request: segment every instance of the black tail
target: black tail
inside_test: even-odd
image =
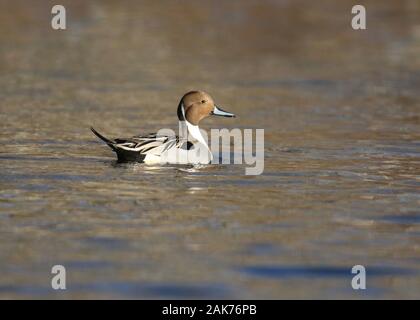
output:
[[[115,142],[105,137],[98,132],[92,127],[90,128],[93,133],[99,138],[102,140],[110,147],[115,151],[116,150],[115,145],[114,147]]]

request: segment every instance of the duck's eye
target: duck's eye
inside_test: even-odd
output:
[[[206,101],[207,100],[202,100],[201,103],[205,103]]]

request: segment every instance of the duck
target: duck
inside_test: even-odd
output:
[[[205,133],[199,128],[199,124],[202,120],[211,116],[217,116],[234,118],[235,114],[225,111],[216,105],[212,97],[207,93],[203,91],[190,91],[183,95],[178,105],[177,113],[179,128],[179,135],[175,135],[172,130],[169,134],[167,129],[160,130],[156,133],[133,136],[129,138],[121,138],[109,139],[100,133],[92,127],[90,129],[98,138],[104,142],[116,153],[118,162],[135,162],[149,164],[209,164],[213,159],[212,153],[203,134]]]

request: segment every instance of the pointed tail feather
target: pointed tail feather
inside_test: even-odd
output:
[[[91,131],[100,139],[102,140],[110,147],[115,151],[116,150],[115,145],[114,147],[115,142],[105,137],[98,132],[92,127],[91,126]]]

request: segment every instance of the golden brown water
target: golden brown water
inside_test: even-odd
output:
[[[368,30],[355,32],[350,26],[352,1],[114,1],[61,1],[67,8],[67,31],[53,31],[50,26],[52,1],[2,1],[0,5],[0,298],[416,298],[420,298],[420,187],[420,3],[416,1],[366,1]],[[199,168],[177,166],[149,167],[137,164],[116,164],[114,154],[88,131],[91,124],[111,137],[151,132],[164,127],[177,128],[176,107],[181,95],[190,89],[208,90],[222,107],[239,115],[236,119],[209,119],[203,128],[265,128],[265,170],[262,176],[244,176],[245,165],[212,165]],[[52,265],[63,264],[67,271],[67,291],[53,291],[50,286]],[[350,287],[352,265],[363,264],[367,270],[367,291],[355,291]]]

